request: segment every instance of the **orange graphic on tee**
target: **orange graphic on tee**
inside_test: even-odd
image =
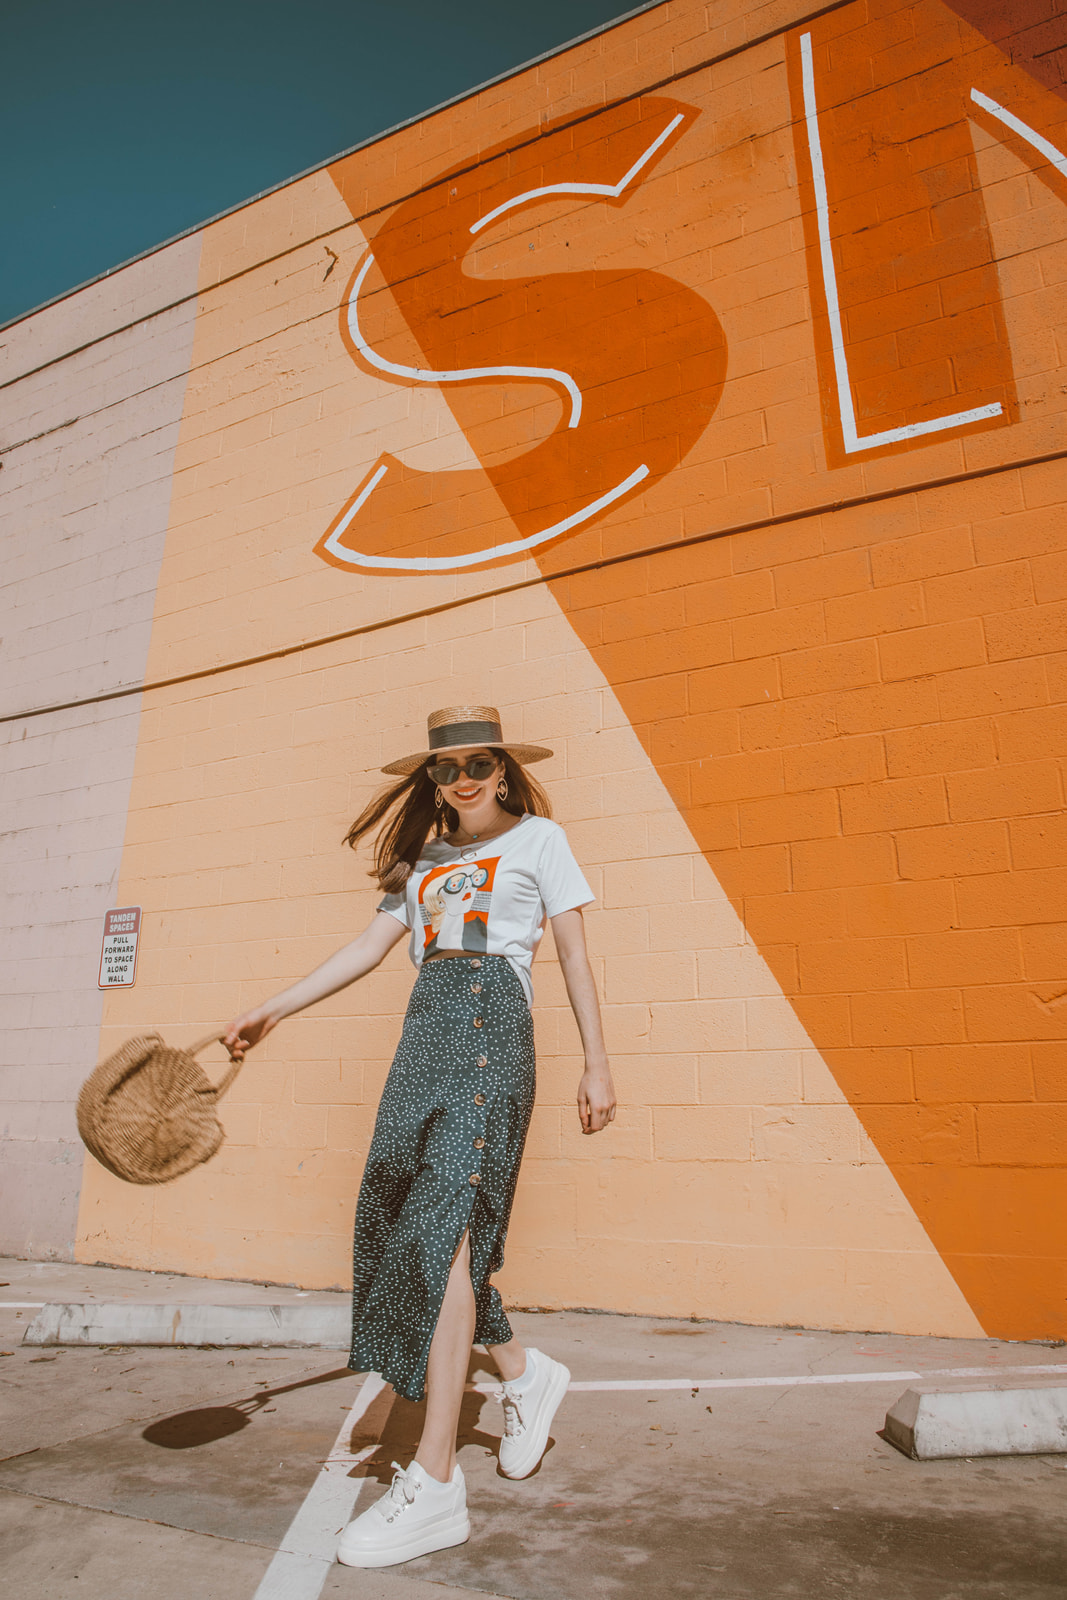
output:
[[[424,955],[447,949],[461,949],[482,952],[487,950],[487,928],[492,889],[498,857],[482,861],[464,862],[434,869],[427,874],[420,886],[418,897],[424,932]]]
[[[520,259],[536,264],[536,229],[546,206],[601,207],[607,245],[614,218],[700,113],[678,101],[658,97],[612,108],[581,123],[517,141],[415,194],[388,217],[350,280],[342,308],[342,333],[356,362],[401,384],[438,384],[482,464],[481,469],[420,472],[383,453],[315,549],[337,566],[380,572],[451,570],[491,565],[549,545],[650,486],[678,465],[702,433],[720,398],[726,367],[726,343],[718,318],[703,298],[667,276],[643,269],[608,269],[546,275],[509,275]],[[472,253],[503,247],[508,277],[479,275]],[[345,167],[332,169],[343,194]]]

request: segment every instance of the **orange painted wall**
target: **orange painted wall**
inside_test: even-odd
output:
[[[1067,1329],[1064,840],[1064,276],[1067,106],[1044,66],[1040,79],[976,7],[933,0],[858,0],[823,10],[670,2],[285,189],[206,230],[195,343],[147,676],[194,680],[157,691],[145,719],[119,903],[157,903],[156,947],[137,995],[108,997],[107,1040],[136,1020],[226,1015],[318,959],[371,903],[334,843],[400,736],[451,694],[499,703],[524,736],[557,743],[560,812],[606,899],[590,929],[615,1047],[633,1069],[624,1139],[591,1157],[567,1143],[568,1025],[552,978],[544,1133],[529,1169],[514,1299],[849,1325],[1054,1337]],[[403,988],[400,972],[294,1028],[235,1098],[232,1141],[211,1171],[137,1205],[94,1168],[85,1175],[81,1252],[201,1270],[338,1280],[350,1196]],[[674,931],[654,918],[651,864],[673,884]],[[346,1026],[373,1017],[358,1083]],[[296,1149],[313,1149],[317,1188],[300,1178]],[[796,1056],[770,1091],[766,1057]],[[644,1026],[658,1007],[687,1027]],[[892,1258],[889,1292],[868,1288]],[[745,1019],[727,1041],[723,1006]]]

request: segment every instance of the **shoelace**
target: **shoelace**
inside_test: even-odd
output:
[[[521,1410],[521,1401],[519,1396],[509,1390],[506,1385],[495,1391],[495,1399],[504,1407],[504,1427],[505,1437],[515,1437],[524,1429],[524,1423]]]
[[[394,1475],[385,1499],[390,1502],[390,1509],[386,1519],[390,1521],[408,1505],[413,1504],[416,1494],[416,1489],[411,1483],[406,1469],[402,1468],[400,1464],[394,1461],[391,1464],[394,1469]]]

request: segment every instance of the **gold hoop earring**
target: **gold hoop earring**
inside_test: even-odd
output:
[[[498,800],[502,801],[506,800],[509,791],[506,777],[502,777],[499,781],[496,789],[496,793]]]
[[[437,809],[442,809],[444,798],[440,786],[436,787],[435,798]]]

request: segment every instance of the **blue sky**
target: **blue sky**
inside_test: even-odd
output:
[[[4,250],[0,259],[0,323],[16,316],[264,189],[446,99],[631,10],[640,0],[545,0],[521,7],[506,0],[395,0],[385,5],[360,0],[43,0],[6,0],[0,7],[5,68],[0,110]]]

